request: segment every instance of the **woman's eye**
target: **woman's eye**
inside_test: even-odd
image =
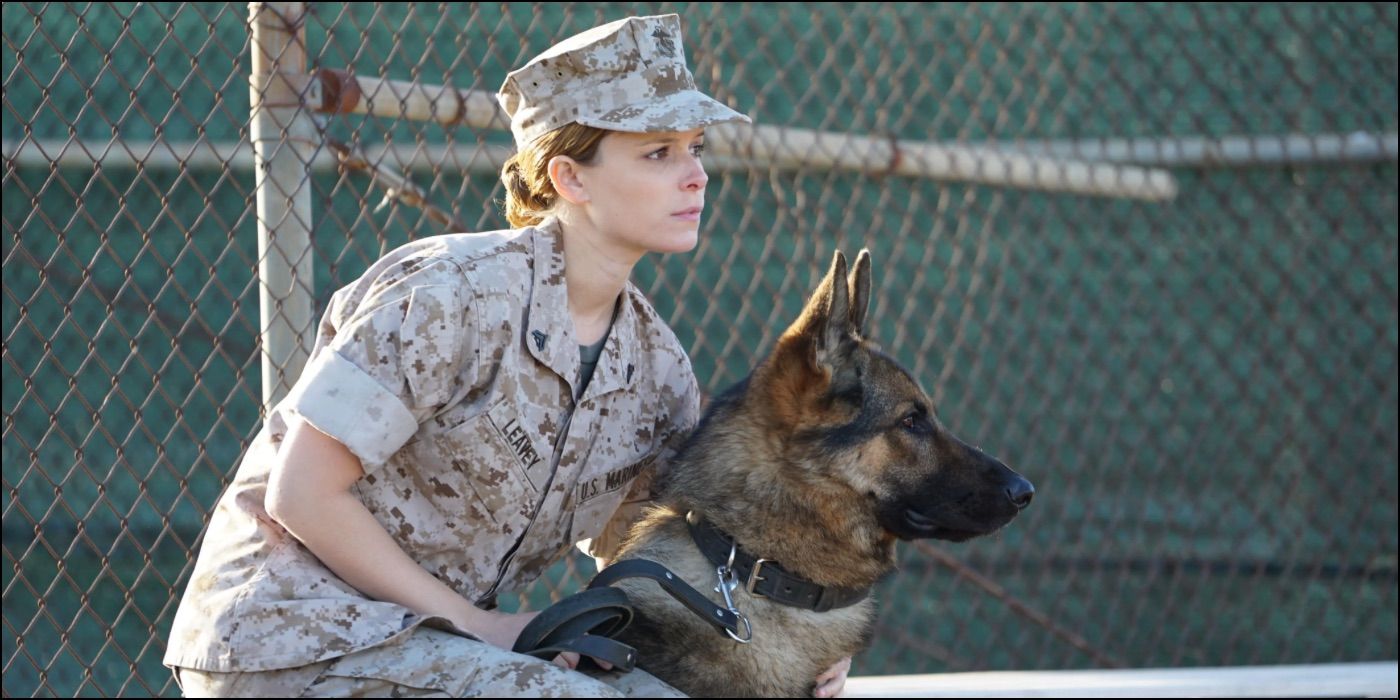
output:
[[[661,160],[666,159],[669,155],[669,147],[663,147],[655,151],[651,152],[646,155],[646,159],[657,160]],[[705,149],[705,144],[701,143],[690,147],[690,151],[694,157],[701,157]]]

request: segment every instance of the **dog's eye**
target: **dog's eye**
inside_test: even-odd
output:
[[[905,429],[911,432],[919,433],[923,432],[923,427],[922,414],[917,411],[908,415],[903,419],[902,424]]]

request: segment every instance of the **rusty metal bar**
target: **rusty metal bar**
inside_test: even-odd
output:
[[[854,134],[764,125],[723,124],[711,128],[707,145],[715,155],[741,158],[748,162],[781,169],[794,168],[865,172],[1038,190],[1161,201],[1173,198],[1178,190],[1173,176],[1165,170],[1097,163],[1070,158],[1031,155],[995,149],[904,140]],[[367,114],[383,117],[468,125],[480,129],[507,129],[510,123],[490,92],[356,76],[344,71],[322,70],[315,75],[322,87],[321,112]]]
[[[342,169],[366,172],[370,175],[372,184],[385,191],[384,197],[374,210],[381,210],[393,200],[411,207],[422,209],[428,217],[450,231],[465,231],[466,227],[449,214],[427,200],[426,194],[420,187],[403,175],[385,166],[381,160],[371,161],[354,147],[329,138],[326,144],[335,154]]]

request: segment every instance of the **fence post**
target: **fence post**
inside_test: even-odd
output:
[[[259,235],[259,269],[262,390],[264,415],[285,395],[300,373],[308,357],[314,336],[311,231],[312,215],[311,165],[319,139],[312,114],[302,101],[316,102],[318,96],[305,94],[320,87],[306,83],[307,56],[304,23],[306,4],[301,2],[249,2],[249,26],[251,34],[251,139],[254,151],[256,206]]]

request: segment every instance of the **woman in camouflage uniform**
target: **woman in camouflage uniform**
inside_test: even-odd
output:
[[[616,21],[565,40],[508,76],[498,96],[509,116],[519,152],[503,169],[511,230],[430,237],[395,250],[331,298],[310,361],[289,395],[273,409],[217,506],[174,624],[166,659],[186,695],[311,696],[410,694],[449,696],[677,696],[678,692],[644,672],[579,674],[576,654],[562,654],[550,663],[507,651],[533,614],[492,613],[498,591],[522,589],[575,543],[605,562],[647,499],[654,472],[698,419],[699,391],[688,358],[673,333],[627,277],[647,252],[680,253],[694,248],[707,178],[699,160],[706,125],[749,119],[699,92],[685,64],[677,15]],[[819,694],[833,694],[843,686],[848,660],[823,675]]]

